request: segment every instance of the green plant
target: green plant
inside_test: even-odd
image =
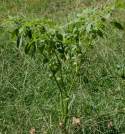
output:
[[[86,11],[86,14],[78,16],[77,19],[69,23],[65,26],[53,26],[52,22],[44,20],[27,20],[23,18],[13,18],[9,22],[11,26],[11,33],[14,38],[16,37],[16,41],[17,47],[21,49],[24,48],[25,53],[31,55],[31,57],[35,58],[36,52],[40,52],[42,57],[44,66],[48,69],[50,73],[49,75],[53,82],[57,84],[58,89],[60,98],[61,108],[60,106],[61,117],[61,121],[63,125],[64,132],[66,129],[69,117],[70,110],[71,98],[70,94],[77,84],[76,84],[80,77],[81,73],[81,67],[84,61],[85,55],[87,51],[92,49],[99,39],[107,38],[107,34],[106,31],[110,26],[114,26],[122,31],[124,29],[122,25],[117,21],[113,20],[111,15],[113,10],[109,8],[106,9],[100,9],[102,10],[95,9]],[[72,76],[73,80],[70,80]]]

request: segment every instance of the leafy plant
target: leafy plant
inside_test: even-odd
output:
[[[52,80],[57,86],[59,94],[60,100],[60,107],[61,117],[62,126],[65,132],[66,132],[68,120],[69,118],[71,105],[71,98],[70,94],[75,88],[77,84],[77,80],[79,80],[81,75],[81,67],[84,61],[85,55],[87,51],[92,49],[97,42],[99,38],[104,39],[108,37],[107,29],[112,26],[114,26],[120,30],[123,30],[123,25],[113,19],[112,16],[113,9],[108,7],[109,8],[95,9],[90,9],[85,11],[81,14],[73,21],[69,22],[67,25],[63,26],[53,25],[53,22],[44,20],[28,20],[24,18],[18,17],[20,18],[11,18],[7,23],[9,25],[8,29],[12,36],[12,37],[16,39],[16,43],[17,47],[21,49],[23,48],[25,53],[31,55],[32,58],[35,58],[38,51],[40,53],[43,60],[43,65],[46,66],[49,71],[49,76]],[[71,79],[71,75],[68,74],[73,74]]]

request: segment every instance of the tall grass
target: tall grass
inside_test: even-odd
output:
[[[60,22],[65,21],[67,16],[70,14],[74,14],[81,9],[85,8],[86,7],[90,6],[98,0],[91,0],[53,0],[55,1],[51,0],[15,0],[11,1],[5,0],[1,0],[0,3],[0,20],[9,16],[16,16],[20,15],[25,16],[32,18],[41,17],[39,18],[45,17],[50,18],[56,20]]]

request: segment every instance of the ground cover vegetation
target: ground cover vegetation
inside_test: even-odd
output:
[[[10,17],[2,21],[0,29],[0,38],[1,42],[0,49],[0,69],[1,73],[0,86],[0,106],[1,110],[0,117],[0,133],[30,133],[41,133],[54,134],[58,133],[79,134],[120,134],[125,132],[125,97],[124,82],[125,78],[124,67],[124,54],[125,32],[124,12],[125,4],[123,0],[113,1],[97,2],[95,7],[91,6],[84,9],[76,9],[76,13],[74,17],[73,13],[68,21],[65,23],[60,24],[60,20],[57,22],[47,17],[38,18],[39,14],[34,18],[18,14],[16,17]],[[5,6],[10,2],[4,1]],[[67,1],[70,2],[74,4],[74,1]],[[93,2],[85,1],[90,4]],[[84,1],[76,1],[80,3]],[[14,2],[19,2],[21,4],[19,0]],[[61,19],[65,22],[67,20]],[[57,14],[53,16],[55,18]]]

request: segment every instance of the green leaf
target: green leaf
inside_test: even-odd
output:
[[[39,47],[40,53],[42,54],[44,50],[45,46],[43,43],[42,46]]]
[[[87,33],[88,33],[93,30],[93,26],[92,23],[89,23],[86,27],[86,29]]]
[[[43,26],[41,26],[40,29],[41,34],[44,34],[46,32],[46,28]]]
[[[17,27],[12,33],[12,37],[18,36],[19,32],[19,29]]]
[[[32,31],[30,27],[27,27],[26,35],[31,39],[32,37]]]
[[[103,38],[103,32],[101,30],[97,30],[97,34],[101,37]]]
[[[118,22],[117,21],[113,21],[110,23],[120,30],[124,30],[123,26]]]
[[[25,47],[25,53],[28,54],[30,50],[32,43],[27,43],[27,45]]]
[[[63,35],[61,34],[57,31],[56,32],[56,36],[58,40],[63,41]]]
[[[31,55],[32,58],[35,54],[36,52],[36,44],[33,40],[33,42],[27,43],[27,45],[25,47],[25,53]]]

